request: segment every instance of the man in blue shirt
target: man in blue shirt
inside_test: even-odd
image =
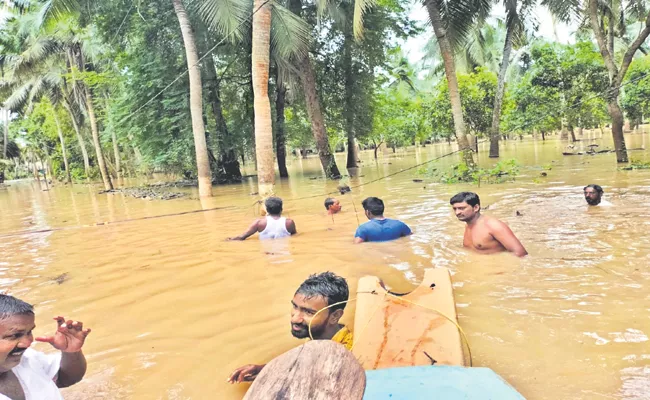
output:
[[[370,197],[365,199],[362,203],[366,216],[370,221],[359,226],[355,234],[354,243],[391,241],[411,234],[412,233],[409,227],[401,221],[386,218],[383,216],[384,210],[384,204],[382,200],[376,197]]]

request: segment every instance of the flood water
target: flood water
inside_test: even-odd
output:
[[[414,288],[426,267],[446,267],[452,270],[460,323],[468,335],[476,366],[489,366],[529,399],[650,399],[650,187],[650,171],[619,171],[613,153],[593,156],[561,156],[566,144],[553,137],[545,141],[508,141],[502,148],[502,159],[517,158],[522,166],[517,182],[491,185],[443,185],[409,171],[359,188],[340,198],[344,209],[332,219],[325,215],[324,196],[295,200],[335,190],[337,183],[322,181],[318,158],[290,160],[290,180],[277,182],[276,193],[285,199],[285,214],[296,221],[299,234],[287,240],[262,243],[254,237],[244,242],[226,242],[226,237],[241,233],[256,215],[254,179],[237,185],[215,187],[216,198],[201,202],[195,198],[152,202],[119,195],[96,194],[100,188],[81,185],[41,191],[35,182],[15,183],[0,192],[0,288],[37,306],[37,335],[52,332],[55,314],[78,319],[93,329],[85,347],[90,369],[83,382],[63,391],[66,399],[241,399],[247,385],[231,386],[225,382],[230,371],[245,363],[262,363],[301,343],[289,334],[290,301],[297,286],[311,273],[330,270],[346,277],[354,294],[359,277],[377,274],[391,287],[402,292]],[[531,254],[522,261],[509,255],[479,256],[461,249],[464,225],[454,217],[447,199],[460,190],[477,190],[487,213],[507,222]],[[416,232],[412,237],[390,243],[353,245],[352,238],[358,222],[365,222],[360,203],[366,196],[379,196],[386,202],[386,216],[403,219]],[[352,187],[455,150],[454,146],[439,144],[382,154],[376,164],[371,152],[364,152],[358,177],[347,180]],[[613,208],[588,208],[582,196],[582,186],[591,183],[601,184]],[[650,128],[627,136],[628,148],[649,147]],[[610,134],[603,139],[599,132],[586,132],[577,148],[592,142],[611,148]],[[231,208],[153,219],[138,218],[216,207]],[[431,164],[438,169],[457,161],[454,155]],[[632,151],[630,157],[650,161],[650,151]],[[65,227],[53,232],[19,235],[15,232]],[[480,162],[489,166],[486,144],[481,145]],[[355,304],[350,304],[343,319],[352,324]],[[136,220],[99,226],[79,226],[129,219]],[[344,154],[338,154],[338,166],[345,166]],[[541,178],[541,166],[553,167]],[[47,345],[35,344],[37,349],[48,351]]]

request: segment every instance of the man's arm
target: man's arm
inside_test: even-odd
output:
[[[292,235],[295,235],[297,232],[295,222],[291,219],[286,219],[286,228],[288,232]]]
[[[259,365],[250,364],[239,368],[234,371],[226,381],[231,384],[236,383],[248,382],[253,381],[265,366],[265,364]]]
[[[245,232],[238,236],[234,237],[228,238],[228,240],[235,241],[242,241],[246,239],[255,233],[259,231],[258,229],[260,221],[260,219],[258,219],[253,222],[249,227],[246,232]]]
[[[354,240],[354,244],[359,244],[364,242],[366,238],[366,236],[362,227],[363,226],[359,226],[356,231],[355,234]]]
[[[59,388],[63,388],[71,386],[81,381],[86,371],[87,365],[85,357],[81,351],[73,353],[63,352],[62,354],[61,363],[56,384]]]
[[[403,225],[401,235],[402,237],[411,235],[412,233],[412,231],[409,226],[404,223],[402,223]]]
[[[495,219],[490,221],[491,234],[496,240],[502,244],[505,249],[519,257],[525,257],[528,253],[521,243],[508,226],[504,223]]]

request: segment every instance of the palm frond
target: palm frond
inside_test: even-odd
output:
[[[271,24],[271,50],[276,59],[281,58],[294,58],[302,57],[306,55],[310,46],[311,38],[311,30],[309,25],[301,18],[284,7],[276,3],[273,3],[273,10]]]
[[[582,7],[581,0],[542,0],[541,4],[549,9],[552,14],[562,22],[569,22],[574,21],[579,19]]]
[[[353,27],[354,35],[356,39],[361,39],[363,36],[363,26],[364,17],[370,8],[376,4],[376,0],[355,0],[354,7],[353,23]]]
[[[198,5],[198,11],[203,18],[207,25],[215,29],[223,35],[230,35],[233,42],[242,40],[250,26],[250,17],[253,11],[253,1],[249,0],[199,0]]]

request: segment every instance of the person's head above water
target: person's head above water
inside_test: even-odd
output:
[[[265,200],[265,206],[267,214],[267,215],[274,216],[280,216],[282,213],[283,208],[283,204],[282,200],[278,197],[270,197]]]
[[[341,209],[340,201],[334,198],[326,198],[324,204],[324,205],[326,209],[330,214],[334,214],[339,212]]]
[[[0,373],[7,372],[19,364],[22,356],[26,349],[30,347],[34,339],[31,331],[35,328],[34,312],[32,305],[9,295],[0,294]]]
[[[460,221],[470,222],[480,215],[480,209],[481,209],[479,196],[473,192],[461,192],[451,197],[450,202],[455,214]]]
[[[379,217],[383,217],[384,209],[384,204],[382,200],[376,197],[368,197],[362,201],[362,205],[365,211],[367,218],[371,220]]]
[[[600,204],[602,196],[604,192],[601,186],[594,184],[589,184],[583,188],[584,192],[585,199],[588,204],[594,206]]]
[[[330,339],[340,329],[339,321],[343,314],[346,303],[338,304],[315,315],[319,310],[336,303],[348,301],[349,289],[345,279],[331,272],[326,272],[312,275],[299,286],[292,300],[291,325],[291,334],[297,338],[309,338],[309,325],[311,321],[311,332],[314,339]]]

